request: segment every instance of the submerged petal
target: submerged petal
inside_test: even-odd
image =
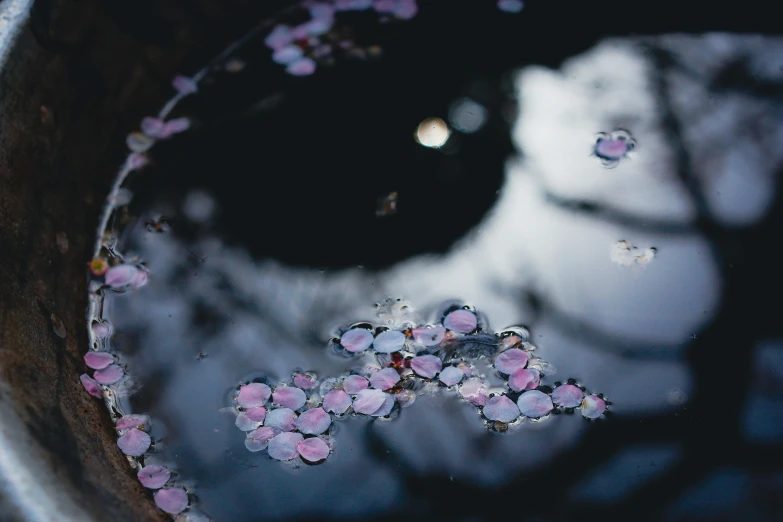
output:
[[[142,455],[147,451],[151,444],[151,439],[148,434],[135,428],[132,428],[118,439],[117,445],[125,455],[137,457]]]
[[[354,395],[363,390],[368,388],[369,384],[368,380],[364,377],[357,375],[349,375],[344,379],[343,384],[343,389],[348,393]]]
[[[459,388],[459,394],[467,401],[476,406],[484,406],[488,400],[487,384],[479,378],[474,377],[466,380]]]
[[[158,465],[150,465],[144,467],[138,471],[137,476],[138,480],[142,483],[143,486],[149,489],[158,489],[164,486],[170,478],[171,474],[169,470],[166,467]]]
[[[567,384],[556,387],[551,396],[553,402],[558,405],[567,408],[575,408],[582,404],[583,394],[582,390],[574,385]]]
[[[540,378],[537,371],[528,369],[518,369],[509,375],[508,381],[510,390],[517,391],[530,390],[537,388],[540,383]]]
[[[504,374],[510,375],[516,370],[525,368],[528,361],[528,356],[526,352],[517,348],[512,348],[501,353],[497,356],[494,362],[494,367],[500,372]]]
[[[98,382],[86,374],[80,375],[80,380],[83,386],[88,393],[94,397],[99,398],[103,398],[103,390]]]
[[[349,394],[342,390],[331,390],[323,397],[323,408],[328,412],[332,412],[336,414],[344,414],[352,404],[352,400]]]
[[[517,402],[519,409],[524,416],[533,418],[537,418],[545,416],[550,413],[554,407],[550,396],[538,390],[525,391],[518,399]]]
[[[273,403],[277,404],[280,406],[294,410],[297,410],[303,407],[307,400],[305,392],[298,388],[290,386],[281,386],[276,389],[272,395]]]
[[[282,432],[293,431],[296,427],[296,415],[294,411],[288,408],[277,408],[269,411],[266,416],[265,421],[266,426],[273,429],[276,432]]]
[[[268,446],[268,452],[269,456],[277,460],[285,461],[290,460],[296,457],[298,453],[297,448],[298,443],[303,440],[303,436],[298,433],[283,432],[277,435],[270,440]]]
[[[123,264],[113,266],[105,273],[105,284],[114,289],[122,288],[131,284],[138,275],[139,268],[132,264]]]
[[[384,404],[387,394],[380,390],[374,389],[366,389],[358,392],[353,403],[353,408],[355,412],[367,415],[371,415],[380,409]]]
[[[438,372],[442,369],[442,362],[439,357],[432,355],[425,355],[421,356],[418,356],[411,359],[411,367],[417,375],[430,379],[434,378]]]
[[[94,377],[100,384],[109,385],[116,383],[123,377],[124,373],[123,369],[119,366],[115,364],[111,364],[105,368],[94,372]]]
[[[252,452],[260,451],[267,448],[269,442],[276,434],[272,428],[268,427],[261,427],[251,432],[249,432],[245,440],[245,445],[248,450]]]
[[[361,352],[367,350],[373,343],[373,337],[371,332],[361,328],[355,328],[345,332],[341,337],[340,342],[344,349],[350,352],[355,353]]]
[[[446,328],[442,327],[428,327],[420,327],[412,330],[412,334],[415,341],[425,346],[429,347],[437,345],[441,343],[446,333]]]
[[[401,350],[404,346],[406,338],[403,332],[393,330],[389,330],[379,334],[374,340],[373,345],[375,350],[380,353],[392,353]]]
[[[439,380],[445,385],[450,387],[455,385],[459,383],[463,378],[465,374],[462,370],[454,366],[448,366],[441,371],[439,376]]]
[[[488,420],[509,423],[516,419],[520,416],[520,411],[516,404],[510,399],[503,395],[498,395],[500,396],[491,397],[483,408],[483,414]]]
[[[88,367],[96,370],[100,370],[105,368],[114,362],[114,357],[110,354],[106,352],[88,351],[84,357],[85,362]]]
[[[327,458],[330,452],[329,447],[323,439],[317,437],[300,440],[297,445],[297,451],[304,460],[313,463],[318,462]]]
[[[581,404],[581,412],[584,417],[594,419],[599,417],[606,411],[606,401],[597,395],[588,395],[583,400]]]
[[[323,433],[328,430],[331,424],[331,418],[327,412],[322,408],[314,408],[304,412],[297,418],[296,423],[298,429],[302,434],[317,435]]]
[[[250,408],[264,405],[271,395],[271,388],[265,384],[261,383],[251,383],[241,387],[237,398],[237,402],[241,407]]]
[[[478,323],[476,315],[468,310],[455,310],[447,315],[443,323],[444,327],[454,332],[466,334],[476,330]]]
[[[376,389],[383,390],[387,390],[394,387],[400,381],[400,376],[396,369],[392,368],[385,368],[372,374],[369,381],[371,386]]]
[[[176,515],[186,509],[188,505],[188,496],[186,491],[181,488],[164,488],[157,491],[154,495],[155,504],[162,510],[170,514]]]

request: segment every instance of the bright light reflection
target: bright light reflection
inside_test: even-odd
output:
[[[462,98],[455,101],[451,107],[449,114],[449,119],[452,126],[459,131],[466,133],[472,133],[477,131],[482,128],[486,121],[487,111],[482,105],[469,98]]]
[[[450,135],[450,131],[446,123],[440,118],[431,117],[424,120],[418,126],[415,136],[417,142],[426,147],[433,148],[440,148],[446,143]]]

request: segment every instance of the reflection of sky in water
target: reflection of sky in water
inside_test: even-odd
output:
[[[369,305],[387,295],[404,297],[423,310],[451,298],[463,299],[487,314],[494,329],[521,322],[531,326],[540,355],[556,367],[558,380],[573,377],[612,398],[617,416],[639,416],[676,408],[691,393],[691,377],[681,358],[682,351],[714,314],[721,289],[720,275],[709,244],[694,226],[701,203],[722,223],[745,224],[761,217],[773,195],[773,154],[779,154],[780,131],[763,100],[730,94],[711,101],[701,80],[742,50],[757,51],[760,45],[713,35],[706,39],[664,38],[656,43],[676,49],[687,68],[672,74],[672,103],[683,122],[684,145],[691,151],[705,190],[704,202],[695,201],[678,177],[677,149],[667,140],[649,55],[623,41],[605,43],[566,62],[559,72],[530,66],[515,78],[520,115],[513,127],[513,140],[523,155],[509,159],[504,185],[490,214],[445,255],[419,255],[374,274],[359,267],[327,272],[255,260],[239,246],[225,244],[209,232],[210,199],[199,192],[186,199],[185,215],[204,224],[202,236],[192,240],[170,234],[148,234],[138,225],[131,242],[150,267],[153,282],[138,293],[116,297],[108,311],[117,328],[115,346],[125,353],[140,390],[133,396],[134,410],[152,413],[158,435],[165,433],[163,458],[173,459],[185,479],[192,478],[204,508],[219,520],[238,520],[251,511],[272,518],[308,515],[361,516],[401,507],[407,473],[441,475],[482,486],[500,485],[517,473],[545,465],[591,427],[577,418],[555,417],[500,437],[485,430],[473,408],[450,397],[421,397],[394,421],[338,420],[335,453],[324,465],[296,469],[247,452],[231,416],[217,411],[228,404],[229,389],[247,376],[262,373],[274,381],[288,379],[293,369],[315,370],[321,378],[338,374],[358,364],[331,356],[323,346],[336,326],[372,317]],[[573,497],[601,502],[616,500],[678,460],[680,449],[674,445],[627,448],[579,485]],[[596,132],[628,128],[639,145],[631,157],[608,171],[589,153]],[[748,437],[780,441],[781,426],[766,425],[764,412],[770,405],[780,408],[779,379],[776,395],[765,388],[748,401]],[[650,265],[626,268],[611,263],[608,247],[621,238],[641,248],[656,247],[659,253]],[[456,111],[463,127],[482,126]],[[713,494],[709,481],[697,496]],[[759,358],[776,356],[770,347]],[[739,480],[730,474],[713,480]]]

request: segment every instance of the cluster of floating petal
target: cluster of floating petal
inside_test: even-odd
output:
[[[489,332],[486,320],[471,307],[452,302],[443,306],[435,323],[419,325],[413,317],[412,308],[401,300],[388,300],[376,306],[378,318],[385,324],[356,323],[340,331],[331,341],[332,349],[348,358],[371,353],[377,361],[348,374],[319,381],[313,372],[295,372],[289,382],[279,383],[274,388],[263,382],[246,382],[240,385],[234,395],[235,424],[245,435],[245,445],[251,453],[265,450],[272,459],[284,461],[302,460],[313,465],[324,461],[333,449],[331,437],[334,416],[354,415],[386,418],[413,403],[421,390],[439,386],[457,392],[461,398],[479,409],[489,428],[501,431],[524,418],[539,419],[554,413],[580,411],[585,418],[594,419],[604,415],[609,403],[602,395],[590,395],[573,380],[550,387],[541,385],[541,377],[553,371],[546,362],[532,355],[535,348],[529,341],[530,333],[522,327],[512,327],[496,334]],[[507,389],[500,393],[491,393],[489,382],[477,373],[474,364],[476,358],[489,358],[497,376],[507,381]],[[476,344],[491,345],[490,353],[481,352],[473,358],[470,347]]]
[[[635,149],[636,142],[628,131],[622,130],[618,130],[609,134],[601,132],[597,137],[593,149],[593,154],[601,160],[603,166],[610,168],[616,167],[622,159],[628,157],[629,153]]]
[[[655,257],[657,253],[657,249],[653,247],[642,249],[632,245],[627,240],[621,240],[612,244],[610,248],[610,258],[612,262],[620,266],[627,267],[638,265],[645,266],[649,264]]]

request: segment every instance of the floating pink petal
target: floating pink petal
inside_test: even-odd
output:
[[[88,367],[93,369],[100,370],[105,368],[114,362],[114,358],[111,354],[104,352],[89,351],[85,354],[84,358],[85,362]]]
[[[248,416],[246,412],[239,412],[235,420],[236,427],[245,432],[252,431],[258,428],[263,423],[261,422],[252,420]]]
[[[601,139],[596,143],[594,152],[598,157],[610,160],[617,160],[622,158],[630,151],[629,142],[621,138],[608,138],[606,139]]]
[[[178,93],[185,95],[192,94],[198,91],[198,86],[196,82],[191,78],[182,75],[178,75],[173,78],[172,85]]]
[[[265,420],[265,425],[277,432],[282,432],[293,431],[296,427],[296,415],[293,410],[286,408],[279,408],[268,411]]]
[[[139,169],[145,166],[149,163],[149,158],[145,154],[141,153],[134,153],[129,156],[128,161],[128,165],[130,169],[134,170]]]
[[[401,350],[404,346],[406,339],[405,334],[402,332],[393,330],[389,330],[379,334],[374,340],[373,345],[375,350],[380,353],[392,353]]]
[[[421,356],[418,356],[411,359],[411,369],[418,375],[430,379],[434,378],[438,372],[442,369],[442,362],[439,357],[432,355],[425,355]]]
[[[311,374],[303,373],[296,373],[293,379],[294,385],[301,389],[305,390],[309,390],[315,387],[317,383],[317,378]]]
[[[260,406],[258,407],[249,408],[244,412],[250,420],[256,422],[264,422],[265,417],[267,412],[265,407]]]
[[[109,337],[112,333],[112,327],[110,323],[106,321],[92,321],[91,327],[93,334],[97,339],[105,339]]]
[[[526,352],[517,348],[512,348],[501,353],[495,358],[494,367],[500,372],[509,375],[519,369],[524,369],[528,361],[528,356]]]
[[[272,55],[272,60],[278,64],[287,65],[296,61],[303,56],[303,51],[298,45],[289,45],[288,46],[275,50]]]
[[[355,353],[362,352],[368,349],[373,343],[373,336],[371,332],[367,330],[359,328],[355,328],[345,332],[341,337],[340,342],[344,349],[350,352]]]
[[[316,437],[300,440],[297,445],[297,451],[302,458],[308,462],[313,463],[321,461],[327,458],[330,452],[329,446],[327,444],[323,439]]]
[[[510,399],[503,395],[490,397],[483,409],[483,414],[488,420],[506,423],[512,422],[520,416],[520,411],[516,404]]]
[[[373,388],[381,390],[387,390],[394,387],[400,381],[400,376],[396,369],[392,368],[385,368],[372,374],[370,378],[370,384]]]
[[[303,407],[307,399],[306,395],[302,389],[290,386],[281,386],[276,389],[272,395],[272,399],[274,403],[282,407],[289,408],[293,410],[297,410]]]
[[[411,19],[417,15],[418,11],[418,7],[415,0],[398,0],[397,5],[393,13],[395,17],[403,20],[407,20]]]
[[[131,264],[120,264],[109,268],[105,275],[105,284],[114,289],[123,288],[131,285],[138,274],[139,268]]]
[[[80,380],[83,386],[88,393],[94,397],[99,398],[103,398],[103,390],[98,382],[86,374],[80,375]]]
[[[294,76],[306,76],[310,75],[314,73],[316,69],[316,64],[313,60],[309,58],[303,57],[290,64],[286,67],[286,71],[290,74]]]
[[[303,412],[297,419],[296,424],[299,431],[304,434],[313,435],[317,435],[323,433],[328,430],[331,424],[331,418],[327,412],[322,408],[315,408]]]
[[[249,408],[261,406],[265,404],[270,397],[272,392],[270,387],[262,383],[252,383],[241,386],[237,399],[237,404],[242,407]]]
[[[509,13],[519,13],[524,7],[524,3],[520,0],[498,0],[497,5],[500,10]]]
[[[154,495],[155,504],[163,511],[174,515],[178,514],[186,509],[188,505],[188,496],[185,490],[181,488],[165,488],[157,491]]]
[[[592,419],[600,417],[606,410],[606,401],[596,395],[588,395],[582,400],[581,407],[581,412],[584,417]]]
[[[170,137],[175,134],[183,132],[187,130],[191,127],[191,120],[185,117],[177,118],[165,122],[160,134],[159,135],[160,138],[165,139]]]
[[[386,14],[392,14],[397,6],[398,0],[376,0],[373,4],[373,8],[376,12]]]
[[[548,415],[554,407],[550,396],[538,390],[525,391],[518,399],[517,404],[523,416],[534,418],[542,417]]]
[[[455,310],[447,315],[443,323],[445,328],[454,332],[466,334],[472,332],[477,329],[478,323],[477,318],[475,314],[467,310]]]
[[[336,0],[334,5],[336,11],[356,11],[368,9],[373,6],[373,0]]]
[[[267,448],[269,442],[276,434],[275,430],[269,427],[261,427],[247,434],[245,441],[245,445],[248,450],[252,452],[260,451]]]
[[[137,477],[144,487],[151,489],[158,489],[164,486],[170,478],[171,474],[169,470],[166,467],[158,465],[150,465],[144,467],[137,472]]]
[[[130,414],[122,417],[116,422],[115,427],[116,430],[121,432],[128,429],[135,428],[142,430],[145,430],[149,428],[151,422],[149,416],[138,414]]]
[[[354,398],[353,407],[354,411],[361,414],[371,415],[380,409],[384,404],[387,394],[380,390],[374,389],[366,389],[358,392],[355,399]]]
[[[476,406],[483,406],[486,404],[488,397],[487,386],[485,382],[478,378],[469,378],[459,388],[459,394],[467,401]]]
[[[117,445],[125,455],[137,457],[142,455],[147,451],[151,444],[151,439],[148,434],[135,428],[132,428],[119,438],[117,442]]]
[[[343,389],[348,393],[354,395],[363,390],[368,388],[369,384],[368,380],[364,377],[357,375],[349,375],[344,379],[343,384]]]
[[[156,138],[160,136],[164,128],[164,123],[161,119],[152,117],[146,117],[142,119],[141,126],[141,131],[147,136],[154,138]]]
[[[415,328],[412,332],[415,341],[427,347],[439,345],[442,342],[446,333],[446,328],[442,327],[425,327]]]
[[[384,393],[384,401],[380,407],[369,415],[377,417],[385,416],[390,414],[393,408],[394,404],[394,397],[388,393]]]
[[[538,372],[530,369],[518,369],[509,375],[508,381],[510,389],[517,392],[525,390],[531,390],[536,388],[540,384],[540,380]]]
[[[101,384],[108,385],[116,383],[124,376],[124,372],[122,368],[116,364],[112,364],[103,369],[95,371],[93,375],[95,380]]]
[[[284,47],[290,44],[293,40],[291,33],[290,27],[285,25],[278,25],[273,29],[265,39],[265,44],[269,47],[276,50]]]
[[[352,400],[349,394],[342,390],[331,390],[323,397],[323,408],[328,412],[332,412],[336,414],[344,414],[352,404]]]
[[[268,452],[269,456],[277,460],[285,461],[290,460],[296,457],[298,453],[297,448],[298,443],[303,440],[303,436],[298,433],[283,432],[277,435],[270,440],[268,446]]]
[[[574,385],[567,384],[556,387],[551,396],[553,402],[558,405],[567,408],[575,408],[582,404],[583,394],[582,390]]]
[[[441,371],[439,376],[439,380],[445,385],[449,387],[453,386],[459,383],[463,379],[464,375],[462,370],[454,366],[448,366]]]
[[[145,268],[139,268],[138,272],[130,284],[130,288],[139,288],[145,286],[148,282],[149,278],[149,274]]]

